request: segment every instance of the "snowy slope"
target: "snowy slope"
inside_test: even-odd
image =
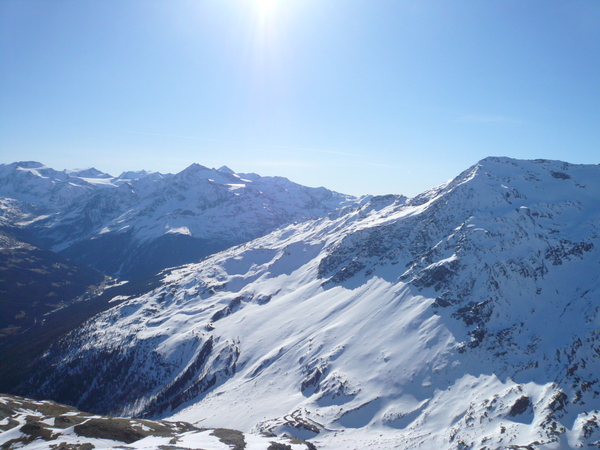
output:
[[[411,199],[395,196],[376,197],[362,206],[310,222],[292,225],[194,264],[166,273],[163,286],[95,317],[47,352],[25,392],[62,401],[88,410],[184,420],[203,426],[228,426],[246,431],[284,433],[311,439],[320,448],[528,448],[554,449],[598,445],[600,434],[598,375],[600,371],[600,296],[599,285],[600,167],[568,164],[556,161],[521,161],[504,158],[486,158],[446,184]]]
[[[39,163],[27,162],[0,166],[0,196],[45,207],[37,216],[25,215],[13,223],[46,242],[50,249],[87,264],[107,274],[128,277],[148,276],[164,268],[198,260],[205,256],[265,234],[282,225],[323,216],[343,206],[356,203],[357,199],[322,188],[307,188],[280,177],[261,177],[255,174],[236,174],[225,166],[217,170],[194,164],[176,175],[163,175],[156,172],[127,172],[116,178],[93,169],[55,171]]]

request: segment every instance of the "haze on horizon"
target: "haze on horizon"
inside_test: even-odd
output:
[[[582,0],[454,2],[447,0],[345,0],[185,0],[79,1],[3,0],[0,9],[0,163],[35,159],[59,170],[92,166],[116,176],[124,171],[143,169],[176,173],[194,162],[210,167],[230,166],[234,171],[285,176],[306,186],[321,186],[353,195],[399,193],[411,196],[447,180],[486,156],[559,159],[574,163],[598,163],[600,136],[600,2]]]

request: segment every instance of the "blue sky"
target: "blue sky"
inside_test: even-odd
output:
[[[354,195],[397,193],[411,196],[445,181],[488,155],[556,159],[577,163],[600,163],[600,0],[488,0],[484,1],[426,0],[122,0],[1,0],[0,5],[0,163],[35,159],[57,169],[92,166],[115,175],[125,170],[146,169],[175,173],[195,162],[211,167],[226,165],[239,172],[280,175],[309,186],[323,186]]]

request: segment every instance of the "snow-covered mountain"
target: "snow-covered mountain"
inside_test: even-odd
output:
[[[205,256],[263,235],[282,225],[323,216],[343,206],[356,203],[357,199],[322,188],[307,188],[280,177],[261,177],[255,174],[236,174],[225,166],[217,170],[194,164],[176,175],[165,175],[155,172],[125,172],[117,179],[94,169],[76,170],[59,172],[34,161],[0,165],[0,195],[11,201],[27,202],[29,211],[16,216],[11,224],[25,230],[52,250],[89,265],[107,274],[130,278],[150,275],[162,269],[198,260]]]
[[[92,167],[91,168],[75,169],[66,169],[62,172],[70,176],[79,178],[98,179],[112,179],[113,177],[109,174],[100,171]]]
[[[488,157],[447,183],[411,199],[399,196],[374,197],[368,203],[312,221],[295,224],[185,267],[165,273],[162,286],[100,314],[61,340],[38,363],[37,374],[21,392],[61,401],[97,412],[183,420],[202,426],[228,426],[246,431],[288,434],[310,439],[320,448],[562,449],[600,446],[600,166],[570,164],[548,160],[524,161]]]
[[[84,195],[94,189],[93,185],[78,177],[72,176],[65,172],[59,172],[38,162],[27,161],[0,165],[0,196],[25,202],[54,210],[58,210],[68,205],[77,198]]]

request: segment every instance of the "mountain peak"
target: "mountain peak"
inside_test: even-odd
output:
[[[224,165],[217,169],[218,172],[230,174],[235,174],[235,172],[227,166]]]
[[[209,172],[212,170],[207,167],[197,163],[193,163],[177,174],[177,175],[181,175],[185,176],[194,175],[204,172]]]
[[[29,169],[45,168],[46,166],[43,164],[39,162],[35,161],[20,161],[14,163],[16,167],[24,168]]]
[[[110,178],[114,178],[109,174],[101,171],[93,167],[88,168],[76,169],[66,169],[62,171],[68,175],[77,177],[82,178],[103,178],[101,179]]]
[[[196,163],[193,163],[185,169],[183,170],[210,170],[209,168],[200,164]]]
[[[149,175],[155,174],[158,172],[143,170],[139,170],[135,171],[127,171],[123,172],[117,177],[118,179],[127,180],[134,180],[142,178]]]
[[[190,181],[208,180],[220,184],[227,184],[235,181],[235,177],[231,176],[235,173],[225,166],[221,167],[220,169],[210,168],[197,163],[193,163],[182,171],[175,175],[177,179]]]

